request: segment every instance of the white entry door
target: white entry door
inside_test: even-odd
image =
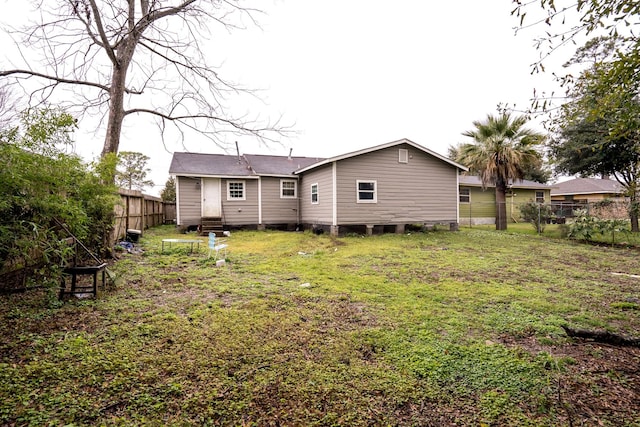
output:
[[[202,178],[202,217],[221,217],[221,178]]]

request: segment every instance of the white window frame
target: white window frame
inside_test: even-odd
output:
[[[246,192],[247,190],[246,185],[246,181],[244,180],[234,180],[232,181],[227,181],[227,200],[230,201],[241,201],[246,200]],[[241,184],[242,186],[242,197],[233,197],[231,193],[233,191],[240,191],[237,189],[231,189],[232,184]]]
[[[409,153],[408,149],[399,149],[398,154],[399,155],[398,162],[401,163],[408,163],[409,159]]]
[[[318,183],[314,183],[310,185],[310,198],[311,204],[318,204],[319,202],[319,188]],[[314,194],[315,196],[315,202],[314,199]],[[315,188],[315,193],[314,190],[314,186]]]
[[[460,188],[459,191],[459,203],[470,203],[470,197],[471,195],[470,188]],[[465,201],[462,200],[462,197],[466,197],[467,200]],[[467,194],[462,194],[463,191],[467,192],[465,193]]]
[[[280,198],[285,199],[293,199],[297,198],[297,182],[296,180],[286,179],[281,179],[280,182]],[[292,183],[293,185],[293,195],[285,195],[284,193],[285,189],[284,185],[286,184],[284,183]],[[286,190],[291,190],[291,188],[286,188]]]
[[[356,203],[377,203],[377,189],[378,189],[376,180],[356,180]],[[360,184],[362,183],[373,184],[373,191],[367,190],[360,190]],[[362,192],[373,193],[373,199],[360,199],[360,193]]]

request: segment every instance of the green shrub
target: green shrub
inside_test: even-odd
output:
[[[536,201],[530,201],[520,206],[520,212],[523,220],[532,224],[538,233],[543,233],[546,225],[554,216],[550,206],[535,202]]]
[[[573,222],[569,227],[568,237],[581,240],[589,241],[593,241],[597,235],[606,236],[611,236],[612,243],[615,243],[615,237],[616,233],[625,233],[629,231],[629,226],[628,221],[617,219],[600,219],[588,214],[587,210],[575,210],[575,218]]]
[[[21,127],[0,130],[0,160],[3,166],[0,170],[0,273],[21,267],[39,265],[44,274],[55,274],[55,268],[71,249],[61,238],[68,237],[61,230],[59,223],[63,223],[79,238],[96,250],[102,242],[102,237],[112,222],[114,200],[114,187],[104,185],[98,175],[76,155],[64,152],[71,140],[70,135],[76,125],[75,119],[66,113],[50,109],[23,114]]]

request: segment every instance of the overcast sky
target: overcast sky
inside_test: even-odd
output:
[[[460,134],[473,127],[472,122],[496,111],[497,103],[508,103],[522,109],[529,107],[534,88],[551,86],[551,75],[531,76],[531,64],[539,56],[532,39],[545,29],[539,28],[515,35],[516,18],[510,15],[512,0],[460,0],[453,2],[406,0],[391,1],[373,0],[278,0],[264,3],[266,14],[259,19],[262,28],[232,33],[213,45],[216,62],[224,61],[219,73],[224,77],[261,90],[260,96],[264,103],[251,105],[251,113],[277,118],[281,115],[284,123],[293,124],[297,136],[268,146],[260,145],[248,138],[239,138],[241,153],[287,155],[291,147],[294,155],[328,157],[404,138],[411,140],[441,154],[446,154],[448,146],[466,141]],[[120,151],[140,151],[151,157],[152,178],[158,186],[150,194],[157,194],[167,180],[172,151],[223,153],[222,149],[194,138],[183,144],[170,141],[165,149],[141,118],[127,117]],[[100,155],[103,139],[80,132],[76,135],[78,151],[88,158]],[[4,2],[8,8],[17,2]]]

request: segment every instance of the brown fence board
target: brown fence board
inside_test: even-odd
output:
[[[153,196],[144,194],[137,190],[119,189],[120,201],[115,207],[114,212],[114,227],[111,241],[113,243],[126,238],[126,233],[128,229],[140,230],[142,232],[149,228],[167,223],[171,223],[175,222],[176,216],[175,202],[163,202],[160,198]]]

